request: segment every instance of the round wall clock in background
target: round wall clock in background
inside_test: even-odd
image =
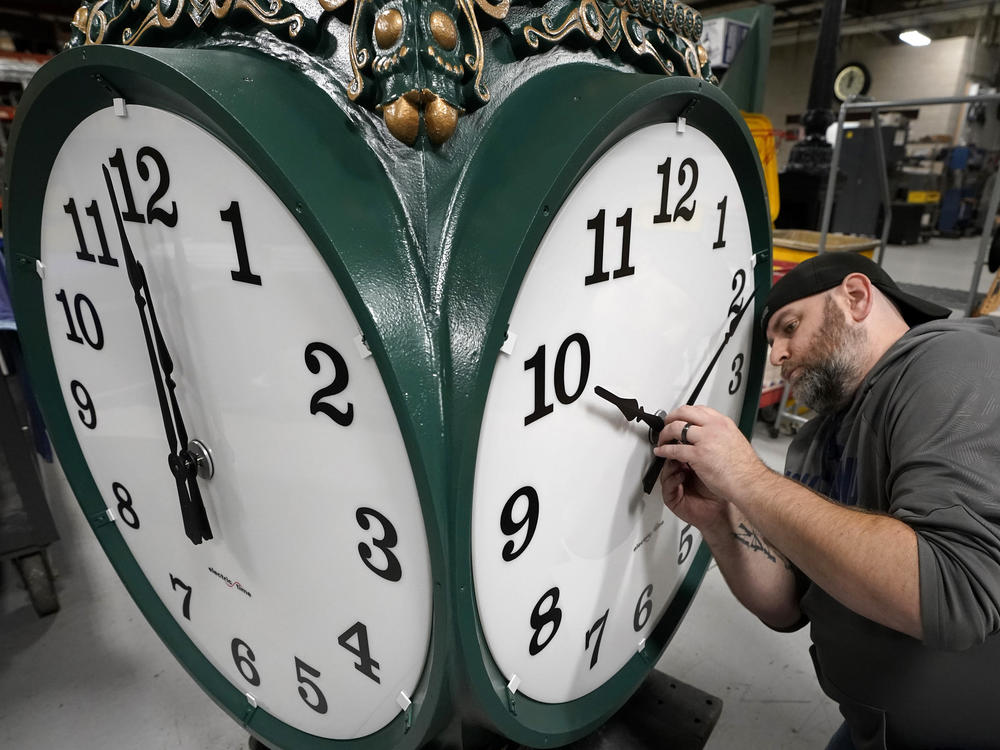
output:
[[[859,62],[849,62],[842,66],[835,75],[834,84],[834,96],[842,102],[854,97],[866,94],[869,90],[871,83],[871,75],[867,67]]]
[[[211,698],[269,747],[287,750],[375,750],[460,747],[479,750],[507,745],[559,746],[584,736],[609,719],[646,679],[682,619],[710,560],[698,534],[663,508],[652,451],[660,413],[684,403],[709,403],[752,430],[765,351],[758,318],[770,277],[770,225],[758,156],[740,113],[713,83],[694,43],[701,19],[678,4],[671,21],[634,50],[688,76],[642,75],[595,55],[557,54],[522,80],[510,63],[511,80],[472,127],[455,129],[446,105],[403,96],[380,116],[364,114],[285,60],[247,49],[156,49],[92,45],[62,53],[38,74],[18,108],[4,204],[13,296],[29,368],[66,475],[100,542],[151,626]],[[526,42],[584,22],[570,6],[559,30],[522,17]],[[394,44],[423,33],[395,6],[378,12],[399,22]],[[434,40],[458,46],[436,8]],[[620,42],[611,12],[598,30],[608,45]],[[378,62],[403,87],[400,59]],[[464,70],[450,58],[437,60],[452,77]]]

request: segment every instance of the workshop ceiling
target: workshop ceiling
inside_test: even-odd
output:
[[[995,15],[996,0],[845,0],[840,36],[863,34],[880,34],[895,42],[899,31],[915,27],[929,35],[932,39],[959,36],[980,36],[984,43],[995,43],[997,39],[997,25],[1000,18]],[[700,11],[706,17],[722,15],[729,11],[764,4],[773,6],[775,12],[772,44],[780,45],[812,40],[817,37],[820,17],[824,3],[816,0],[773,0],[738,2],[731,0],[689,0],[688,4]]]
[[[894,41],[899,31],[908,28],[919,28],[933,38],[979,35],[984,43],[997,43],[999,18],[994,12],[998,0],[846,0],[841,32],[842,36],[868,33],[881,34]],[[9,31],[21,45],[35,52],[56,51],[68,35],[70,20],[80,4],[80,0],[0,0],[0,28]],[[813,0],[763,0],[775,9],[775,18],[772,44],[780,45],[815,39],[824,2]],[[689,0],[689,4],[707,17],[724,14],[728,11],[762,4],[756,0]]]

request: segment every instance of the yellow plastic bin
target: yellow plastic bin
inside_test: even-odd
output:
[[[764,174],[766,191],[769,203],[769,210],[772,223],[776,218],[780,210],[776,144],[775,133],[771,121],[764,114],[741,112],[754,140]]]
[[[818,251],[820,234],[817,230],[774,229],[773,234],[773,249],[775,280],[799,263],[816,255]],[[857,252],[869,258],[873,258],[874,250],[880,244],[878,239],[863,235],[852,235],[828,232],[825,250],[829,252]]]

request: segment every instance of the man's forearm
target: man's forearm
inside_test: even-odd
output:
[[[916,535],[909,526],[890,516],[864,512],[834,503],[797,483],[764,469],[758,481],[750,483],[748,492],[732,501],[750,522],[815,583],[848,608],[867,618],[920,640],[923,631],[920,616],[919,575]]]
[[[734,507],[730,506],[728,522],[702,531],[728,587],[740,602],[769,626],[778,629],[787,629],[801,620],[795,577],[786,558],[769,544]]]

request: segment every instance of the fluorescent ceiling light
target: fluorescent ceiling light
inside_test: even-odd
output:
[[[912,46],[925,46],[931,43],[931,39],[927,36],[914,28],[900,33],[898,37],[901,41]]]

